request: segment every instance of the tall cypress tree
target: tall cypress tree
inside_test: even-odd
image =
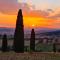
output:
[[[3,52],[7,51],[7,36],[8,35],[4,34],[2,40],[2,50]]]
[[[30,49],[31,51],[35,51],[35,33],[33,28],[31,32],[30,44]]]
[[[14,48],[15,52],[20,53],[24,52],[24,30],[23,21],[22,10],[20,9],[18,13],[16,24],[16,27],[14,37]]]

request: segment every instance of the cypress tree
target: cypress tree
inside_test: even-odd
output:
[[[4,34],[2,40],[2,50],[3,52],[7,51],[7,36],[8,35]]]
[[[31,51],[35,51],[35,33],[33,28],[31,32],[30,44],[30,49]]]
[[[23,53],[24,51],[24,30],[23,21],[22,10],[20,9],[18,13],[16,24],[16,27],[14,35],[14,51],[18,53]]]
[[[53,43],[53,52],[56,52],[56,45],[57,44]]]

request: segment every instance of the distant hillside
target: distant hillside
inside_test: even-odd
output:
[[[14,29],[12,28],[0,27],[0,34],[2,34],[6,33],[7,35],[14,34]]]
[[[57,31],[53,31],[42,33],[40,34],[49,35],[60,35],[60,30],[55,30]]]
[[[60,30],[47,29],[35,29],[36,34],[40,34],[51,35],[60,35]],[[12,34],[13,36],[15,29],[13,28],[1,27],[0,28],[0,34],[2,34],[6,33],[8,35]],[[27,34],[31,34],[31,29],[24,29],[24,33]]]

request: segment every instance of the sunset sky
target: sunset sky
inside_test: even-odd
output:
[[[0,0],[0,27],[13,27],[14,28],[16,23],[17,15],[19,9],[22,9],[24,22],[24,27],[27,28],[47,28],[56,29],[60,29],[60,0]]]

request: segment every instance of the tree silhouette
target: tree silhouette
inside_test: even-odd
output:
[[[31,32],[30,44],[30,49],[31,51],[35,51],[35,33],[33,28]]]
[[[2,50],[3,52],[7,51],[7,36],[8,35],[4,34],[2,40]]]
[[[56,45],[57,44],[53,43],[53,52],[56,52]]]
[[[23,21],[22,10],[20,9],[18,13],[16,24],[16,27],[14,37],[14,48],[15,52],[19,53],[20,51],[20,53],[24,52],[24,30]]]

